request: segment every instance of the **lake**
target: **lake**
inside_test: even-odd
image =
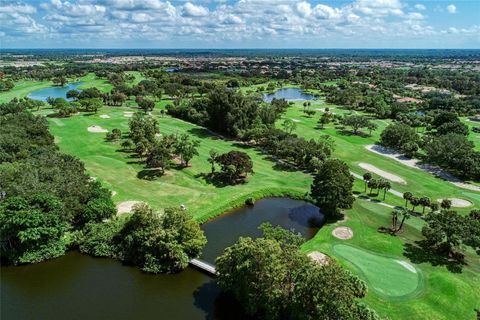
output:
[[[60,258],[39,264],[14,267],[10,266],[1,268],[1,319],[187,319],[244,319],[237,304],[222,295],[211,277],[190,267],[180,273],[172,275],[154,275],[142,273],[138,268],[124,265],[112,259],[90,257],[74,251]],[[262,223],[267,221],[300,232],[307,240],[315,235],[324,220],[317,207],[303,201],[281,198],[267,198],[257,202],[254,206],[246,206],[227,213],[202,225],[208,240],[201,259],[211,262],[241,236],[257,237],[261,235],[257,228]]]
[[[272,93],[266,94],[263,95],[263,100],[266,102],[271,102],[274,98],[279,99],[285,99],[290,101],[295,100],[314,100],[318,98],[312,94],[308,94],[302,91],[301,89],[297,88],[283,88],[281,89],[276,91]]]
[[[49,97],[56,98],[63,98],[67,100],[72,100],[70,99],[66,99],[66,94],[68,91],[76,89],[84,83],[82,82],[74,82],[66,85],[62,87],[60,86],[54,86],[37,90],[29,94],[28,97],[29,98],[37,100],[46,101]]]

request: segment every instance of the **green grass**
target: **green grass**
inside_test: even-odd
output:
[[[26,96],[32,92],[48,87],[52,85],[52,81],[40,81],[22,80],[15,83],[15,87],[11,90],[7,92],[0,93],[0,103],[10,102],[9,101],[15,98],[22,98]]]
[[[210,172],[210,165],[207,160],[211,148],[221,153],[240,148],[235,146],[233,142],[224,141],[200,127],[169,117],[160,118],[158,109],[153,113],[159,122],[161,134],[186,133],[201,141],[199,148],[200,155],[191,161],[192,166],[184,169],[170,169],[165,176],[152,181],[137,178],[137,176],[145,167],[137,158],[132,158],[130,154],[122,152],[119,143],[105,142],[105,134],[87,132],[89,126],[98,125],[109,130],[119,127],[124,133],[128,132],[128,118],[123,116],[123,111],[135,111],[135,109],[127,108],[104,107],[98,114],[74,116],[66,119],[49,118],[51,131],[62,151],[76,156],[84,162],[89,173],[117,193],[114,199],[116,203],[128,200],[136,200],[145,201],[158,208],[185,205],[196,218],[201,221],[243,204],[248,197],[260,198],[272,195],[289,195],[301,197],[309,190],[311,179],[309,175],[292,172],[277,171],[273,162],[266,160],[266,156],[252,149],[242,149],[253,158],[255,174],[251,176],[246,184],[234,186],[217,187],[205,181],[201,175]],[[107,114],[112,118],[108,119],[99,118],[100,114]]]
[[[113,87],[114,86],[107,81],[107,80],[99,78],[98,79],[94,73],[90,73],[86,75],[78,79],[78,80],[83,82],[83,83],[80,87],[79,85],[79,89],[85,89],[93,87],[95,87],[101,91],[105,93],[110,92]]]
[[[433,320],[466,319],[476,320],[474,309],[480,307],[480,257],[471,253],[467,255],[467,264],[461,273],[452,273],[444,266],[433,266],[428,262],[415,263],[404,255],[405,243],[411,243],[422,238],[420,230],[424,222],[419,219],[407,219],[405,231],[397,236],[393,236],[378,232],[377,228],[381,226],[389,226],[391,209],[383,207],[377,204],[357,199],[352,210],[346,211],[347,217],[346,221],[326,225],[318,232],[314,238],[304,244],[302,248],[305,252],[320,251],[334,258],[340,263],[366,281],[369,287],[369,291],[364,301],[374,309],[382,316],[391,319],[429,319]],[[413,288],[413,279],[403,277],[410,277],[410,273],[400,273],[399,266],[390,264],[394,260],[406,261],[415,266],[421,277],[418,288],[409,294],[401,297],[393,297],[374,288],[379,288],[388,293],[407,292],[406,288]],[[350,240],[342,240],[335,238],[332,234],[332,230],[340,225],[352,228],[354,235]],[[356,249],[345,254],[344,250],[337,250],[339,246],[349,246]],[[383,255],[393,260],[389,261],[382,259]],[[396,270],[389,270],[392,266]]]
[[[480,207],[480,193],[460,188],[421,170],[411,168],[384,156],[368,151],[365,147],[378,141],[381,133],[385,127],[389,124],[388,120],[372,119],[379,127],[370,137],[362,137],[354,135],[343,134],[332,124],[327,125],[324,129],[317,129],[317,122],[323,111],[319,111],[312,117],[308,117],[303,114],[302,102],[296,102],[287,111],[284,118],[295,119],[297,127],[295,133],[308,139],[317,139],[322,135],[326,134],[331,136],[335,142],[335,151],[333,156],[346,162],[353,172],[362,175],[366,170],[358,166],[360,162],[372,164],[378,168],[401,177],[406,181],[407,185],[392,182],[392,188],[401,192],[409,191],[418,196],[427,196],[434,200],[449,197],[454,197],[469,200],[473,205],[467,208],[454,208],[459,212],[466,213],[475,207]],[[350,111],[334,105],[327,104],[321,100],[312,101],[311,110],[321,109],[329,107],[330,111],[340,114],[350,113]],[[404,205],[403,199],[387,192],[386,202],[395,205]],[[356,180],[355,191],[364,192],[364,186],[362,181]],[[284,120],[280,119],[279,124]]]
[[[401,298],[405,299],[405,297],[421,291],[423,286],[421,274],[412,265],[405,261],[385,256],[347,245],[338,244],[332,247],[335,254],[351,263],[364,280],[368,283],[370,289],[376,290],[377,294],[382,295],[387,299],[397,299]],[[400,263],[406,263],[413,270],[410,270]]]

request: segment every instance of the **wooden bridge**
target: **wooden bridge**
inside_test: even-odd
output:
[[[217,275],[216,269],[214,265],[198,259],[192,259],[189,261],[190,265],[191,265],[213,276]]]

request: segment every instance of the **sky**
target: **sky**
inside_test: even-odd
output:
[[[480,48],[480,0],[327,0],[323,1],[311,0],[169,0],[0,0],[0,48],[476,48]]]

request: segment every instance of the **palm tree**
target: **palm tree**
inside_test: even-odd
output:
[[[410,219],[410,217],[411,217],[409,212],[407,211],[409,210],[403,210],[401,211],[402,217],[402,218],[399,228],[395,231],[397,232],[401,230],[406,219]]]
[[[419,199],[419,203],[423,206],[422,214],[423,216],[425,212],[425,208],[430,205],[431,201],[428,197],[423,197]]]
[[[383,189],[384,193],[383,200],[385,200],[386,196],[386,192],[391,189],[391,185],[390,182],[386,181],[384,181],[383,184]]]
[[[431,202],[429,206],[431,209],[432,214],[433,212],[438,211],[439,207],[439,204],[436,202]]]
[[[408,208],[408,201],[410,201],[412,199],[413,195],[411,192],[405,192],[403,195],[403,199],[405,199],[405,208]]]
[[[368,182],[372,179],[372,174],[369,172],[367,172],[363,174],[363,178],[365,187],[365,194],[367,190],[367,186]]]
[[[412,197],[410,200],[410,202],[412,205],[412,210],[410,211],[415,212],[415,208],[419,205],[420,205],[420,199],[416,197]]]
[[[373,188],[374,189],[378,188],[378,181],[375,179],[370,179],[368,182],[368,186],[370,189],[370,194],[374,193],[373,192]]]
[[[395,209],[391,212],[392,218],[392,231],[395,232],[396,230],[398,219],[399,214],[401,214],[401,210],[397,209]]]

